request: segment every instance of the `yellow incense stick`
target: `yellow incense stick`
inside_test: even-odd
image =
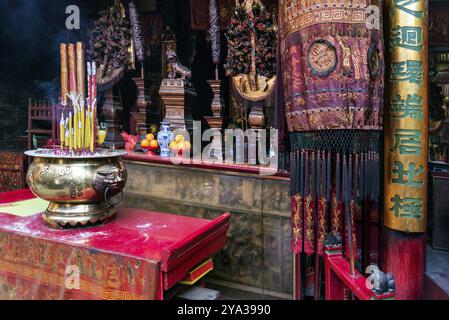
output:
[[[73,148],[73,136],[72,119],[72,114],[70,111],[69,118],[69,148],[71,152]]]
[[[67,117],[65,120],[65,147],[69,147],[70,138],[69,134],[68,127],[69,118]]]
[[[86,148],[87,148],[86,144],[88,133],[86,129],[86,128],[88,124],[88,122],[87,111],[86,111],[84,124],[83,131],[84,132],[83,135],[83,147]]]
[[[85,125],[85,112],[83,100],[81,100],[81,117],[80,126],[81,126],[80,130],[81,134],[80,141],[81,147],[84,148],[85,146],[84,142],[85,136],[85,129],[84,131]]]
[[[80,140],[79,137],[80,134],[79,129],[80,113],[79,106],[77,106],[77,118],[74,124],[74,129],[76,126],[76,134],[75,136],[77,149],[79,149],[80,148],[79,141]]]
[[[81,110],[79,106],[78,107],[78,120],[77,125],[78,131],[77,142],[79,150],[81,147],[82,149],[81,138],[82,134],[81,133]]]
[[[87,109],[85,125],[85,139],[84,144],[86,149],[89,149],[90,145],[90,115],[89,117],[90,111],[90,107],[87,108]]]
[[[78,112],[76,104],[74,107],[73,130],[74,128],[74,144],[73,146],[75,150],[78,149]]]
[[[65,147],[69,147],[70,141],[69,131],[68,130],[66,126],[65,131]]]
[[[76,123],[77,131],[77,143],[78,149],[82,148],[81,141],[81,110],[79,106],[78,107],[78,118]]]
[[[95,123],[94,118],[94,112],[92,109],[90,116],[90,128],[91,126],[90,135],[90,149],[93,154],[94,151],[94,134],[95,132],[94,127]]]
[[[60,146],[62,150],[64,146],[65,136],[65,132],[64,121],[63,114],[61,114],[60,127]]]
[[[82,125],[80,117],[81,117],[81,112],[79,115],[78,130],[79,128],[78,133],[78,148],[81,149],[83,148],[82,141]]]
[[[75,134],[73,126],[72,127],[71,139],[72,147],[75,151],[76,150],[75,143]]]

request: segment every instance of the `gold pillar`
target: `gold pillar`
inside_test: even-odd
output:
[[[386,24],[387,88],[385,106],[385,168],[384,172],[385,182],[384,198],[385,202],[385,226],[395,230],[414,233],[425,232],[426,228],[427,194],[428,117],[428,6],[426,0],[386,0]]]

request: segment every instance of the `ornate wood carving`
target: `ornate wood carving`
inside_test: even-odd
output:
[[[106,146],[113,149],[119,149],[124,148],[124,142],[120,136],[121,128],[120,119],[122,119],[123,113],[123,108],[119,98],[116,94],[115,96],[113,89],[110,89],[104,93],[105,101],[102,108],[102,113],[104,117],[107,127],[107,136],[105,142]]]
[[[197,95],[194,87],[192,83],[186,80],[180,79],[164,79],[162,82],[159,93],[165,105],[165,114],[164,121],[170,123],[170,129],[177,129],[184,128],[192,132],[193,124],[193,120],[191,112],[192,104]]]

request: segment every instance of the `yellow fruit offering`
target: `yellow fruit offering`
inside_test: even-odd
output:
[[[178,149],[178,147],[176,141],[171,141],[169,147],[171,149]]]
[[[145,139],[141,141],[141,147],[144,148],[148,148],[150,145],[150,141],[149,141]]]
[[[191,147],[191,143],[189,141],[185,141],[184,144],[184,146],[185,150],[189,150]]]
[[[149,143],[150,147],[155,148],[159,147],[158,146],[158,141],[156,140],[151,140]]]
[[[183,142],[184,140],[184,136],[180,134],[179,134],[175,137],[175,141],[178,143]]]
[[[146,140],[151,141],[155,139],[155,138],[154,134],[150,133],[146,135]]]
[[[185,148],[185,142],[183,141],[179,142],[177,145],[177,149],[182,150],[186,149]]]

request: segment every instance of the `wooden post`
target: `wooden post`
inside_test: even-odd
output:
[[[163,79],[159,92],[160,95],[165,107],[165,111],[164,122],[170,123],[171,130],[180,129],[185,129],[191,133],[193,129],[193,120],[191,112],[193,103],[197,95],[194,86],[190,81],[179,78],[180,79]]]
[[[122,149],[125,145],[123,140],[120,135],[121,131],[121,126],[120,122],[122,118],[123,114],[123,107],[120,100],[122,100],[115,93],[113,87],[111,89],[105,92],[104,95],[105,101],[102,108],[102,113],[104,117],[107,127],[107,135],[105,143],[109,148],[114,149]],[[93,120],[94,122],[94,128],[96,128],[97,117],[94,116]],[[96,131],[94,131],[94,142],[97,138]]]
[[[383,258],[382,271],[393,273],[396,283],[396,299],[418,299],[422,297],[425,266],[425,242],[427,199],[427,168],[428,134],[428,39],[427,31],[428,21],[427,0],[410,1],[402,0],[387,0],[385,3],[387,59],[387,88],[385,104],[385,138],[384,203]]]
[[[131,112],[131,117],[134,121],[135,127],[131,129],[131,134],[146,135],[148,131],[148,122],[147,116],[148,110],[151,105],[151,100],[147,80],[143,77],[139,77],[131,79],[135,82],[137,89],[137,95],[136,106],[135,110]]]

